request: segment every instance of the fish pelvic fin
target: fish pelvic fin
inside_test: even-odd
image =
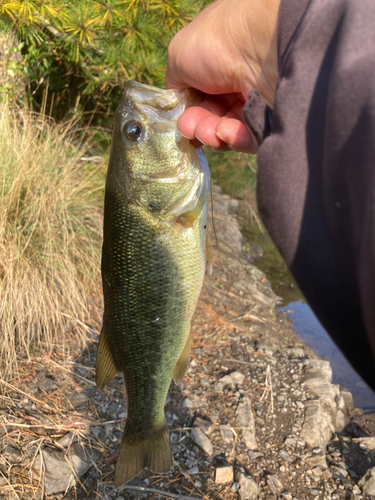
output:
[[[102,389],[117,375],[118,371],[116,367],[111,353],[107,342],[106,333],[103,328],[100,336],[99,343],[97,352],[96,365],[96,383],[98,388]]]
[[[164,420],[164,426],[160,429],[148,432],[147,436],[127,434],[125,429],[120,449],[116,467],[114,483],[116,488],[134,478],[146,467],[153,472],[158,473],[167,473],[171,469],[172,461],[172,455],[168,430],[166,422]]]
[[[176,384],[179,384],[185,375],[188,366],[190,355],[190,350],[191,338],[190,327],[185,341],[183,349],[175,367],[173,373],[173,379]]]

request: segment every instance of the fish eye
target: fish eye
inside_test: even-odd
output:
[[[137,122],[128,122],[125,126],[125,131],[126,135],[129,139],[133,141],[137,141],[140,137],[142,132],[142,125]]]

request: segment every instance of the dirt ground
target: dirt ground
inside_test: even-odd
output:
[[[357,484],[366,471],[375,466],[375,451],[354,440],[375,436],[373,424],[360,411],[352,410],[343,433],[334,433],[326,451],[327,467],[317,464],[314,458],[316,451],[298,439],[305,417],[307,396],[301,385],[306,360],[316,358],[315,354],[301,342],[286,315],[276,308],[280,301],[263,275],[244,252],[236,218],[237,203],[221,196],[216,189],[214,196],[216,206],[215,223],[219,246],[213,248],[213,275],[207,275],[192,326],[193,338],[190,368],[179,387],[172,383],[165,408],[174,456],[174,468],[168,475],[158,475],[146,470],[136,479],[118,490],[113,487],[113,476],[126,413],[123,378],[119,375],[102,391],[97,390],[94,380],[94,365],[101,323],[101,310],[93,305],[92,316],[88,322],[88,345],[83,352],[74,352],[74,330],[66,333],[65,344],[70,346],[70,356],[65,356],[62,344],[49,353],[39,348],[20,364],[20,371],[12,381],[1,381],[0,410],[0,499],[53,499],[203,498],[207,500],[278,498],[286,500],[368,498]]]

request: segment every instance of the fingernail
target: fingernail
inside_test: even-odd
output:
[[[220,133],[216,132],[215,133],[215,134],[221,141],[225,143],[225,144],[228,148],[232,149],[231,145],[225,141],[225,140],[221,135]]]
[[[208,146],[208,144],[206,144],[203,140],[198,137],[198,135],[195,135],[195,138],[203,144],[203,145]]]

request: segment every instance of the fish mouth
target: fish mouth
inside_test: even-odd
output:
[[[170,89],[166,90],[143,84],[130,80],[125,83],[125,89],[120,107],[121,113],[125,119],[133,113],[137,113],[147,120],[149,126],[160,128],[165,130],[175,128],[178,118],[187,108],[200,102],[202,96],[199,92],[188,89],[181,91]]]

